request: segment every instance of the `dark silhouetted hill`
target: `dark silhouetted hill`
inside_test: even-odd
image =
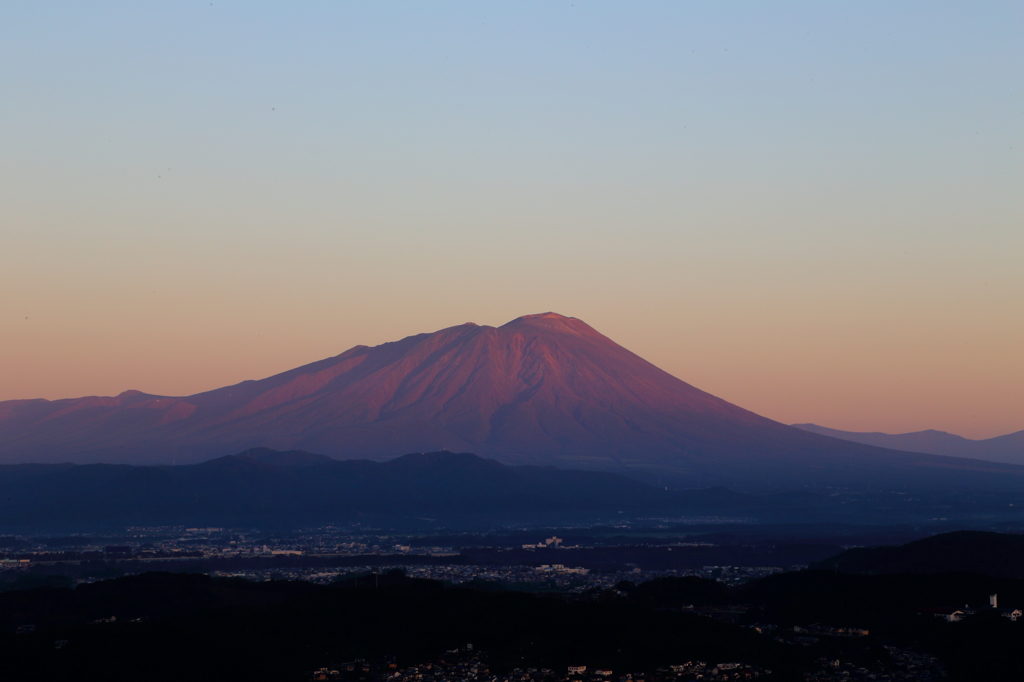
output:
[[[803,680],[802,669],[823,658],[872,664],[891,660],[888,645],[926,652],[941,658],[951,682],[1019,680],[1019,654],[1024,625],[984,611],[959,623],[946,623],[918,611],[931,607],[987,604],[988,594],[999,593],[1001,604],[1020,605],[1024,600],[1024,581],[965,574],[863,576],[823,571],[803,571],[777,575],[735,589],[697,578],[668,578],[565,598],[500,590],[500,586],[477,584],[459,587],[409,578],[395,570],[370,579],[341,580],[330,586],[281,581],[254,582],[189,574],[150,573],[66,588],[44,587],[0,592],[0,679],[91,680],[309,680],[308,671],[362,658],[373,664],[390,655],[401,669],[467,646],[489,652],[490,675],[526,666],[563,671],[568,664],[637,673],[688,660],[743,661],[772,669],[772,679]],[[861,638],[816,634],[808,646],[794,645],[794,626],[860,628],[871,631]],[[743,624],[778,626],[763,635]],[[935,679],[911,670],[899,679]],[[35,625],[35,631],[15,634],[25,624]],[[719,622],[721,618],[736,619],[737,626]]]
[[[602,602],[571,601],[516,592],[447,588],[439,582],[384,575],[379,582],[328,586],[278,581],[256,583],[198,575],[148,574],[65,589],[43,589],[0,593],[0,678],[7,680],[135,681],[309,680],[309,671],[363,658],[374,664],[392,655],[402,667],[421,664],[472,644],[475,651],[486,650],[492,674],[508,674],[519,665],[563,670],[581,660],[589,666],[640,672],[681,660],[748,661],[775,670],[779,679],[795,679],[800,661],[799,654],[752,631],[693,615],[659,611],[625,600]],[[37,632],[14,634],[17,626],[34,623]],[[93,623],[113,616],[114,622]]]
[[[912,573],[931,574],[950,572],[972,572],[1002,578],[1024,578],[1024,535],[977,531],[958,531],[936,535],[900,546],[849,549],[833,557],[811,565],[811,569],[832,570],[848,573],[879,574]]]

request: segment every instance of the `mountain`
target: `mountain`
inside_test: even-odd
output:
[[[941,431],[931,430],[899,434],[889,434],[878,432],[851,432],[832,429],[808,423],[792,425],[806,431],[843,440],[896,450],[1024,465],[1024,430],[988,439],[974,440]]]
[[[796,486],[810,484],[854,486],[960,486],[971,483],[1024,486],[1024,468],[885,450],[825,437],[783,425],[731,404],[679,380],[617,344],[578,319],[549,313],[521,317],[497,328],[466,324],[373,347],[357,346],[337,356],[270,377],[185,397],[164,397],[128,391],[115,397],[0,402],[0,462],[191,463],[250,448],[301,449],[339,458],[388,459],[405,453],[442,450],[469,451],[506,463],[641,472],[649,481],[685,485]]]
[[[937,535],[898,546],[848,549],[834,557],[809,565],[812,570],[834,570],[849,573],[883,574],[906,573],[933,574],[947,572],[971,572],[1003,578],[1024,578],[1024,535],[979,531],[957,531]]]

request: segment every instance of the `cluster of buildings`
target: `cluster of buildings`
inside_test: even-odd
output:
[[[811,644],[817,643],[820,637],[864,637],[870,634],[869,630],[863,628],[847,627],[836,627],[818,624],[813,624],[807,627],[797,626],[793,627],[793,639],[796,643]]]
[[[251,559],[285,557],[308,557],[322,564],[333,558],[378,555],[441,557],[458,557],[459,552],[450,547],[415,547],[387,542],[388,537],[372,538],[345,536],[329,531],[297,535],[293,537],[268,539],[260,534],[234,531],[215,527],[171,528],[133,528],[125,535],[117,538],[118,545],[98,542],[96,538],[82,537],[79,542],[75,537],[52,539],[23,540],[21,545],[0,553],[0,570],[22,568],[60,563],[75,564],[87,561],[132,561],[140,564],[194,559]]]
[[[552,573],[566,575],[586,575],[590,573],[589,569],[578,567],[573,568],[564,566],[563,564],[554,564],[550,565],[546,564],[542,564],[534,569],[535,572],[543,574]]]
[[[748,567],[726,566],[705,566],[699,571],[694,571],[693,574],[730,585],[738,585],[788,570],[793,571],[803,569],[807,566],[793,566],[786,569],[779,567]]]
[[[591,591],[612,589],[623,581],[645,581],[663,577],[706,576],[701,570],[670,570],[644,571],[637,568],[612,572],[595,572],[583,567],[573,567],[560,564],[543,564],[539,566],[501,566],[457,565],[440,565],[400,566],[411,577],[439,580],[459,584],[482,580],[524,587],[529,586],[540,587],[570,594],[579,594]],[[374,568],[385,573],[390,567]]]
[[[512,566],[468,565],[457,547],[413,545],[409,536],[355,533],[351,529],[330,527],[312,529],[284,537],[269,537],[257,531],[198,526],[194,527],[133,527],[115,537],[95,538],[24,539],[0,555],[0,570],[37,570],[50,566],[97,562],[116,563],[122,571],[171,570],[175,562],[211,561],[209,570],[259,580],[278,577],[319,582],[329,581],[339,571],[360,570],[352,565],[354,557],[374,557],[371,570],[384,571],[399,566],[415,577],[445,580],[458,584],[475,580],[490,580],[513,584],[547,583],[549,589],[571,592],[610,588],[622,580],[636,581],[671,576],[701,576],[734,586],[785,570],[780,567],[705,566],[701,569],[645,570],[633,564],[625,564],[623,570],[596,573],[587,566],[574,566],[567,562]],[[525,549],[575,549],[554,534],[537,543],[522,545]],[[707,543],[677,543],[689,546]]]
[[[310,671],[307,678],[313,682],[326,682],[332,680],[344,680],[348,682],[688,682],[692,680],[705,680],[709,682],[729,682],[737,680],[771,679],[771,671],[739,662],[724,662],[715,664],[699,661],[692,661],[659,667],[651,674],[640,672],[618,673],[610,669],[592,668],[585,665],[570,665],[563,669],[520,667],[500,673],[491,672],[485,652],[474,652],[471,644],[464,649],[448,651],[438,659],[408,666],[399,665],[392,657],[376,663],[360,660]]]
[[[891,663],[867,667],[848,661],[838,659],[822,658],[818,659],[816,669],[805,673],[802,679],[806,682],[850,682],[859,680],[879,682],[938,682],[946,677],[945,670],[938,660],[928,654],[889,646],[885,647],[890,656]]]
[[[562,546],[563,540],[557,536],[553,536],[548,538],[537,544],[523,544],[522,548],[526,550],[544,548],[558,548]]]
[[[469,644],[461,650],[451,650],[436,659],[411,665],[402,665],[390,657],[376,663],[361,659],[308,672],[306,677],[312,682],[344,681],[349,682],[687,682],[699,680],[709,682],[731,682],[747,680],[774,679],[771,670],[741,662],[721,662],[689,661],[657,667],[653,672],[622,672],[580,664],[558,669],[539,667],[518,667],[508,671],[494,672],[488,663],[486,652],[476,652]],[[896,647],[885,646],[890,660],[869,667],[834,658],[819,658],[812,670],[803,673],[803,682],[850,682],[858,680],[881,682],[937,682],[945,677],[945,671],[937,659],[926,654]]]
[[[930,615],[948,622],[958,622],[969,616],[981,614],[997,614],[1015,622],[1024,614],[1019,608],[1007,608],[998,606],[998,595],[994,594],[989,596],[989,605],[985,607],[977,607],[973,608],[966,604],[962,610],[951,607],[919,609],[918,613],[924,615]]]

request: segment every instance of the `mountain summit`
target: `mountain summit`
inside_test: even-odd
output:
[[[925,471],[974,470],[1020,474],[1024,469],[925,455],[899,453],[820,436],[774,422],[708,394],[672,376],[605,337],[581,320],[550,313],[523,316],[499,327],[465,324],[372,347],[357,346],[339,355],[273,376],[186,397],[162,397],[130,391],[117,396],[51,401],[9,401],[0,403],[0,459],[6,462],[49,461],[155,463],[188,463],[252,448],[299,449],[340,458],[386,459],[410,452],[447,450],[472,452],[511,464],[549,464],[563,467],[615,470],[641,470],[676,481],[711,482],[786,483],[812,480],[913,479]]]

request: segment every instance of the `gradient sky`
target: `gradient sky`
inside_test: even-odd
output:
[[[496,326],[520,315],[551,310],[581,318],[618,342],[697,387],[779,421],[894,432],[933,428],[984,438],[1024,428],[1024,3],[711,3],[496,3],[16,2],[0,3],[0,399],[116,394],[128,388],[177,396],[271,374],[344,351],[469,321]]]

